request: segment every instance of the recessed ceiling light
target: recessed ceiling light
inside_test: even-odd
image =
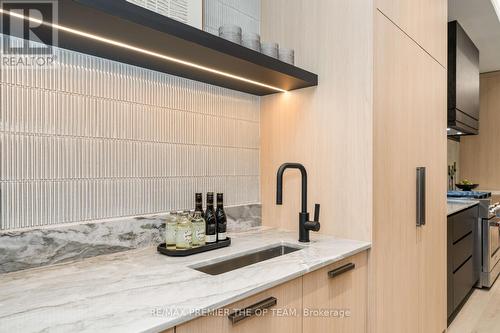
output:
[[[459,131],[455,134],[460,135],[464,134],[463,133]]]
[[[447,128],[447,131],[451,131],[451,128]]]
[[[124,48],[136,52],[144,54],[182,65],[228,78],[240,81],[274,90],[278,92],[286,92],[286,90],[259,82],[226,72],[187,61],[145,49],[132,45],[93,34],[53,23],[48,22],[35,18],[27,16],[11,11],[6,11],[0,8],[0,13],[9,15],[20,19],[27,20],[34,23],[51,27],[55,29],[83,37],[118,47]]]
[[[491,0],[491,1],[496,12],[497,16],[499,19],[500,21],[500,0]]]

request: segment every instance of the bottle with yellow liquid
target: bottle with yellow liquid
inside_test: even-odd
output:
[[[205,231],[206,225],[205,221],[201,215],[199,211],[195,212],[193,217],[191,221],[192,223],[192,246],[195,247],[202,246],[206,244],[206,238]]]
[[[192,248],[192,223],[189,218],[187,213],[182,212],[181,214],[178,214],[177,222],[176,241],[176,250],[184,250]]]

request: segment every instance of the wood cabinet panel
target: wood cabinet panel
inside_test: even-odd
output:
[[[447,9],[448,4],[447,0],[376,0],[376,5],[379,10],[414,40],[440,63],[445,67],[447,66]]]
[[[176,333],[247,333],[264,332],[287,333],[302,333],[302,277],[301,277],[240,301],[228,306],[217,312],[220,315],[203,317],[176,327]],[[225,312],[231,313],[236,309],[243,309],[270,297],[275,297],[277,300],[277,305],[271,308],[265,313],[245,319],[233,325]],[[293,315],[295,310],[296,315]]]
[[[327,333],[359,333],[366,332],[367,304],[367,253],[364,252],[357,255],[324,268],[308,274],[303,277],[303,305],[304,309],[303,328],[303,332]],[[335,277],[330,277],[329,272],[345,267],[350,264],[355,264],[354,268]],[[320,317],[306,312],[311,310],[327,310],[331,312]]]
[[[370,257],[370,306],[369,327],[374,332],[442,332],[446,327],[446,214],[446,172],[446,130],[447,74],[445,69],[381,13],[377,11],[375,21],[374,105],[374,187],[377,191],[374,195],[373,245]],[[416,167],[426,167],[426,226],[416,227]]]

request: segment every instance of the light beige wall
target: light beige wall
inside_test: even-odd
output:
[[[498,126],[500,123],[500,71],[481,74],[480,87],[480,122],[479,135],[463,137],[460,146],[460,155],[461,177],[466,178],[475,183],[479,183],[481,189],[496,190],[500,190],[500,152],[499,148],[500,140],[500,133]]]
[[[299,162],[305,164],[309,177],[309,210],[312,215],[314,203],[321,203],[321,232],[337,236],[366,240],[371,240],[372,206],[372,129],[373,11],[371,1],[361,0],[263,0],[261,26],[263,40],[276,41],[281,45],[295,49],[296,64],[319,75],[318,87],[269,96],[261,100],[261,199],[263,206],[263,224],[294,230],[298,230],[298,214],[300,210],[300,177],[298,171],[287,171],[284,180],[283,206],[275,206],[277,168],[284,162]]]

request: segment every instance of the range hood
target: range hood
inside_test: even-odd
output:
[[[457,21],[448,22],[448,136],[475,135],[479,134],[479,84],[480,80],[479,65],[479,51],[467,34]]]

